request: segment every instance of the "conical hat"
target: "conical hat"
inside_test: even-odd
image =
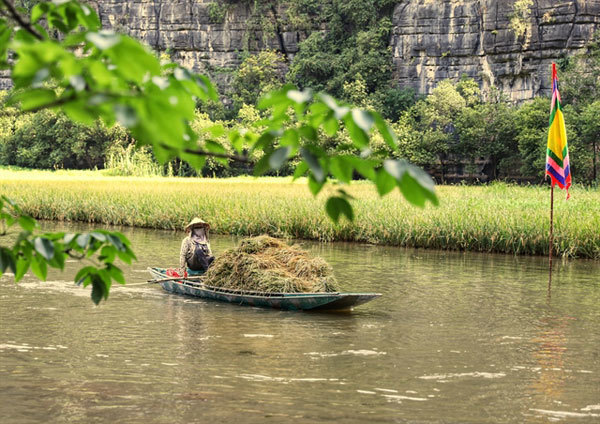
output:
[[[186,232],[191,230],[192,228],[197,227],[203,227],[210,228],[209,224],[203,220],[197,217],[195,217],[185,228]]]

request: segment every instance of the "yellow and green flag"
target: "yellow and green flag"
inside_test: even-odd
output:
[[[546,175],[549,175],[553,186],[556,184],[562,189],[567,190],[567,199],[569,198],[569,194],[568,190],[571,185],[571,178],[567,140],[564,118],[562,110],[560,95],[558,89],[558,78],[555,64],[553,62],[552,67],[552,98],[550,118],[549,123],[550,123],[547,148]]]

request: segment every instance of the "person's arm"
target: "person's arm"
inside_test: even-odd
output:
[[[182,242],[180,253],[180,270],[185,271],[187,267],[187,254],[189,247],[189,239],[187,236]]]
[[[210,244],[211,243],[207,242],[208,255],[211,256],[213,256]]]

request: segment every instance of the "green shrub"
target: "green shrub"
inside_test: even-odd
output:
[[[283,75],[283,58],[280,53],[272,50],[265,50],[255,55],[250,55],[245,58],[236,72],[232,86],[233,92],[233,99],[239,109],[244,104],[255,105],[260,97],[268,91],[275,89],[282,85],[284,80]]]
[[[124,129],[118,126],[108,129],[104,125],[97,123],[93,126],[86,126],[72,121],[62,114],[58,114],[48,111],[42,111],[32,115],[16,117],[13,123],[14,132],[6,132],[0,153],[0,164],[42,169],[82,169],[103,168],[105,154],[109,146],[125,143],[128,137]]]
[[[223,5],[218,2],[210,2],[208,5],[208,13],[210,22],[216,24],[220,24],[224,23],[227,13],[227,8],[223,7]]]

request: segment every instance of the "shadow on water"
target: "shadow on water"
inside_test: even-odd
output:
[[[376,291],[384,296],[345,314],[288,312],[232,305],[164,293],[157,285],[133,285],[148,280],[147,266],[176,266],[182,233],[124,228],[140,260],[124,270],[130,286],[114,286],[109,301],[94,308],[88,290],[75,286],[71,281],[79,264],[70,261],[64,274],[52,273],[44,284],[29,276],[16,286],[5,276],[0,283],[0,414],[6,423],[53,421],[98,422],[285,422],[474,422],[587,422],[600,419],[600,263],[592,261],[556,261],[549,292],[547,258],[416,250],[355,244],[299,242],[331,263],[344,291]],[[217,254],[234,245],[236,237],[213,237],[212,246]],[[88,229],[74,224],[69,230]],[[48,229],[62,228],[49,222]]]

